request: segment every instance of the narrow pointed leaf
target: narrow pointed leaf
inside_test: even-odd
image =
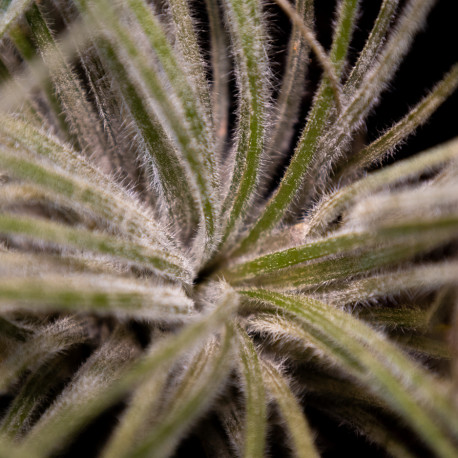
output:
[[[150,431],[146,439],[140,442],[131,453],[125,456],[139,458],[151,456],[164,457],[170,456],[176,447],[178,441],[189,426],[189,424],[205,411],[210,401],[215,395],[223,378],[230,368],[231,350],[233,343],[233,335],[229,327],[226,326],[222,342],[218,345],[214,342],[210,342],[191,364],[176,392],[164,416],[154,429]],[[200,370],[196,369],[198,365]]]
[[[83,150],[87,149],[93,154],[100,154],[104,148],[104,138],[96,116],[86,97],[81,84],[66,59],[41,13],[39,6],[34,5],[26,15],[28,21],[31,28],[33,37],[49,72],[52,81],[57,94],[58,99],[65,111],[65,118],[70,126],[70,131],[75,134],[78,142]]]
[[[451,237],[456,233],[456,227],[458,220],[456,215],[452,214],[429,220],[417,221],[390,221],[386,224],[373,225],[368,231],[345,232],[285,250],[274,252],[234,266],[224,271],[225,277],[231,281],[246,280],[256,276],[276,272],[282,269],[315,259],[323,258],[330,255],[338,255],[351,250],[366,247],[373,247],[382,242],[388,243],[397,241],[414,242],[417,235],[424,244],[425,238],[420,235],[425,231],[426,239],[442,227],[446,236]],[[438,238],[436,242],[440,243]]]
[[[371,391],[383,400],[407,421],[439,456],[452,457],[456,450],[452,440],[458,433],[458,418],[447,397],[439,387],[438,382],[407,358],[380,334],[354,318],[349,314],[312,299],[298,296],[287,296],[263,290],[243,291],[247,296],[257,300],[268,302],[299,318],[301,327],[319,346],[328,358],[341,365]]]
[[[294,199],[301,186],[306,172],[312,159],[317,147],[327,120],[333,105],[333,91],[325,79],[319,89],[305,127],[290,163],[279,186],[267,203],[263,212],[237,250],[237,253],[242,253],[262,235],[266,235],[282,218]],[[333,44],[329,55],[336,69],[338,76],[342,70],[352,32],[358,4],[358,0],[346,0],[340,3],[338,22],[335,30]]]
[[[177,84],[180,89],[180,97],[184,98],[178,112],[170,101],[170,95],[163,83],[159,79],[158,72],[154,71],[140,52],[128,28],[123,25],[120,19],[109,3],[103,1],[98,3],[95,10],[89,10],[95,23],[105,23],[111,31],[109,38],[113,43],[112,49],[125,66],[132,81],[139,81],[137,86],[140,90],[142,86],[149,88],[149,97],[156,102],[156,113],[165,130],[170,130],[180,149],[178,164],[182,163],[184,168],[189,169],[185,181],[192,181],[198,189],[200,202],[202,206],[207,239],[207,251],[212,248],[218,237],[218,225],[215,217],[219,211],[219,201],[215,192],[219,186],[219,181],[212,149],[205,123],[199,115],[199,111],[196,107],[188,86],[179,76],[181,72],[157,20],[142,1],[131,0],[129,4],[147,37],[152,41],[152,48],[159,52],[157,55],[168,75],[178,79]],[[167,158],[155,158],[163,162]]]
[[[374,64],[377,57],[380,53],[385,42],[386,36],[390,26],[394,19],[397,8],[400,0],[383,0],[383,1],[373,27],[366,41],[363,49],[359,55],[357,61],[352,69],[343,89],[345,96],[351,97],[360,85],[364,77]]]
[[[180,260],[167,254],[162,250],[151,248],[145,244],[141,245],[121,240],[115,237],[81,229],[74,229],[70,227],[34,218],[17,217],[12,215],[0,214],[0,233],[12,235],[20,235],[36,241],[43,241],[61,246],[76,249],[81,249],[100,254],[106,255],[116,259],[127,261],[152,270],[159,274],[172,279],[180,279],[187,283],[191,281],[190,275],[183,267]]]
[[[456,63],[438,84],[434,87],[430,93],[382,136],[350,158],[341,172],[340,176],[353,171],[367,166],[376,161],[379,161],[385,157],[399,144],[412,134],[416,128],[425,123],[446,99],[455,91],[458,86],[458,65]]]
[[[0,131],[5,140],[16,145],[11,150],[5,149],[0,149],[1,165],[14,174],[19,178],[26,179],[47,187],[55,192],[64,194],[91,208],[116,224],[127,225],[126,230],[133,233],[138,237],[145,237],[151,240],[158,240],[169,246],[168,250],[178,254],[169,235],[154,219],[153,214],[124,188],[102,173],[87,160],[53,137],[23,122],[8,116],[1,116]],[[46,162],[37,161],[33,156],[37,154],[44,157],[57,164],[60,168],[55,169]],[[26,151],[18,152],[17,144],[21,145]],[[68,173],[61,173],[60,169],[64,169]]]
[[[81,320],[77,320],[69,318],[63,318],[38,330],[24,342],[16,347],[0,365],[0,390],[4,390],[13,382],[17,381],[18,377],[26,370],[32,370],[37,368],[41,364],[74,345],[83,343],[89,340],[89,336]]]
[[[309,224],[308,231],[312,234],[319,232],[339,216],[339,214],[357,200],[360,195],[367,195],[373,192],[416,176],[431,169],[435,169],[458,156],[458,140],[452,140],[446,143],[428,150],[412,158],[403,160],[372,173],[348,186],[345,187],[324,198],[312,214]]]
[[[280,412],[286,423],[290,434],[293,452],[297,458],[317,458],[320,456],[314,445],[313,437],[308,424],[301,407],[294,395],[291,391],[286,380],[276,368],[273,364],[267,361],[263,361],[262,365],[263,377],[265,382],[275,399],[279,407]]]
[[[269,274],[256,276],[249,280],[240,281],[241,284],[257,284],[277,290],[312,290],[320,285],[326,285],[326,292],[335,289],[339,289],[343,286],[339,283],[344,281],[347,286],[357,278],[365,274],[383,269],[387,270],[391,267],[411,259],[416,255],[427,252],[456,237],[456,228],[441,237],[436,231],[424,234],[421,238],[417,237],[415,242],[406,240],[392,245],[381,246],[377,244],[366,246],[361,250],[347,252],[343,255],[326,259],[273,272]],[[438,237],[431,241],[432,233]]]
[[[270,161],[273,161],[273,165],[269,165],[269,170],[278,166],[279,160],[275,160],[275,155],[281,153],[285,153],[289,145],[300,106],[307,69],[307,60],[309,53],[309,46],[297,26],[294,22],[288,47],[288,53],[285,66],[285,73],[283,76],[281,88],[277,104],[277,112],[273,126],[273,131],[270,135],[267,147],[266,148]],[[305,24],[310,28],[313,18],[313,3],[309,0],[297,0],[296,5],[297,13],[302,17]]]
[[[379,99],[380,94],[394,75],[402,58],[408,51],[415,35],[422,27],[435,0],[411,0],[405,7],[402,15],[399,19],[393,32],[378,58],[376,63],[366,75],[359,88],[336,121],[333,128],[329,130],[320,140],[320,151],[313,171],[314,183],[327,179],[330,167],[348,145],[352,134],[362,123],[369,111]]]
[[[259,167],[265,140],[267,92],[268,78],[266,55],[266,32],[264,28],[261,6],[258,2],[251,0],[226,0],[223,5],[233,45],[238,87],[240,92],[235,144],[228,167],[233,167],[229,190],[224,203],[223,211],[227,213],[227,221],[223,238],[224,242],[240,229],[240,225],[247,213],[249,205],[252,201],[259,178]]]
[[[61,396],[62,403],[57,404],[53,414],[49,414],[36,426],[34,430],[20,446],[16,448],[13,458],[27,456],[31,458],[44,458],[65,443],[90,421],[129,392],[137,385],[149,378],[156,371],[169,369],[179,357],[183,355],[208,336],[219,329],[231,316],[238,306],[238,296],[231,290],[226,288],[222,293],[215,309],[204,316],[197,322],[185,327],[182,331],[165,339],[150,348],[146,355],[134,364],[129,363],[129,370],[124,370],[132,356],[131,350],[121,341],[107,342],[81,370],[81,376],[67,389],[76,390],[79,394],[74,403],[65,404],[66,395]],[[94,384],[99,394],[86,392],[86,370],[90,377],[103,377],[101,385]],[[108,374],[102,375],[108,369]],[[114,361],[117,357],[119,362]],[[120,372],[125,371],[121,376]]]
[[[15,308],[25,308],[36,311],[41,310],[45,311],[60,310],[79,311],[85,310],[100,314],[112,313],[121,316],[148,320],[181,321],[192,316],[193,304],[179,287],[165,286],[153,286],[139,280],[127,279],[105,275],[76,275],[44,274],[40,276],[28,276],[24,278],[9,276],[0,278],[0,310]]]
[[[362,302],[384,296],[394,294],[398,294],[403,291],[410,290],[430,291],[440,287],[455,284],[458,273],[458,264],[455,260],[447,263],[425,264],[398,272],[382,274],[377,276],[357,280],[351,283],[347,286],[343,285],[338,289],[328,293],[324,293],[330,302],[342,304],[356,302]]]
[[[213,116],[209,88],[205,73],[205,64],[199,46],[196,28],[198,27],[193,19],[193,13],[187,0],[170,0],[170,7],[171,13],[175,26],[175,34],[181,52],[187,65],[185,68],[192,82],[191,86],[196,93],[197,98],[200,102],[202,114],[205,118],[205,122],[209,127],[213,127]]]
[[[230,65],[228,56],[226,52],[228,46],[227,33],[223,27],[221,13],[216,0],[205,0],[209,21],[211,50],[212,78],[211,104],[213,108],[213,120],[216,138],[216,149],[220,166],[222,165],[224,148],[228,133],[229,123],[229,77]],[[224,166],[220,173],[222,183],[220,184],[224,186],[226,178],[224,173]]]
[[[236,331],[239,343],[239,348],[241,364],[241,370],[245,387],[246,396],[245,430],[244,439],[244,458],[254,457],[264,457],[264,447],[265,449],[267,414],[264,383],[262,379],[261,366],[260,361],[255,346],[245,331],[240,325],[236,325]]]

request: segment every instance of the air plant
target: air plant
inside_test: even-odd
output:
[[[457,336],[458,140],[452,140],[401,160],[385,162],[419,125],[423,124],[458,86],[458,64],[454,65],[417,105],[372,142],[358,148],[355,140],[392,79],[434,4],[434,0],[383,1],[366,43],[352,64],[348,49],[364,1],[341,0],[336,8],[331,48],[327,51],[316,38],[313,0],[276,0],[273,6],[259,0],[154,1],[136,0],[14,0],[1,2],[0,45],[0,457],[38,458],[51,456],[162,457],[197,452],[207,456],[320,456],[333,443],[328,425],[343,425],[350,445],[359,442],[393,456],[424,455],[456,457],[458,443]],[[271,24],[281,9],[292,24],[284,68],[280,75],[271,60]],[[303,102],[309,65],[321,68],[321,77],[305,117]]]

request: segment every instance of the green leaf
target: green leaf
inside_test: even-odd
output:
[[[399,328],[404,329],[412,329],[422,331],[427,329],[429,323],[428,320],[428,314],[422,309],[418,307],[409,307],[397,306],[396,308],[378,307],[365,308],[358,312],[358,317],[374,325],[381,325],[386,326],[390,329],[395,329]]]
[[[221,13],[218,5],[217,0],[205,0],[206,8],[209,21],[212,71],[213,75],[211,98],[211,104],[213,108],[213,120],[216,138],[216,149],[220,166],[220,174],[222,182],[224,182],[223,150],[227,139],[229,124],[229,79],[230,63],[226,51],[228,47],[228,41],[226,32],[223,27]]]
[[[394,19],[397,8],[400,0],[383,0],[383,1],[373,27],[355,64],[346,82],[343,90],[345,95],[351,98],[360,85],[366,74],[370,71],[382,49],[390,26]]]
[[[32,31],[32,36],[39,50],[47,69],[56,92],[56,96],[65,113],[65,119],[70,126],[70,130],[75,136],[82,150],[87,149],[93,154],[101,154],[105,146],[105,142],[102,131],[95,113],[87,100],[80,81],[72,70],[59,45],[55,40],[51,31],[42,15],[39,5],[35,5],[25,14]]]
[[[193,13],[187,0],[170,0],[170,11],[175,27],[175,36],[178,42],[180,52],[186,62],[185,71],[187,71],[189,80],[192,82],[191,87],[196,94],[201,106],[199,109],[205,118],[205,122],[209,127],[213,127],[213,115],[208,82],[205,73],[205,64],[200,51],[196,29],[196,22],[193,17]],[[212,137],[214,130],[209,128],[207,134]]]
[[[443,78],[431,91],[427,96],[408,112],[405,116],[386,132],[369,145],[364,148],[355,155],[351,156],[337,177],[338,179],[346,174],[367,166],[376,161],[379,161],[388,154],[399,144],[412,134],[416,128],[425,123],[446,99],[455,91],[458,86],[458,64],[455,64]]]
[[[143,357],[133,364],[131,362],[134,355],[126,337],[115,336],[97,351],[80,370],[75,380],[60,397],[53,409],[35,427],[21,446],[16,448],[11,457],[16,458],[26,456],[33,458],[44,458],[64,444],[91,420],[120,399],[139,384],[146,380],[155,372],[167,370],[183,355],[200,342],[206,339],[212,333],[219,331],[221,325],[227,322],[238,307],[238,296],[230,289],[226,287],[222,291],[215,309],[204,315],[196,322],[187,326],[175,335],[171,335],[152,346]]]
[[[458,264],[455,260],[450,262],[423,264],[397,272],[382,274],[367,278],[355,280],[348,285],[342,285],[337,289],[323,293],[332,303],[344,304],[356,302],[362,302],[380,297],[414,289],[422,291],[430,291],[440,287],[455,284],[458,273]]]
[[[53,323],[38,329],[24,342],[17,345],[2,363],[0,367],[0,391],[8,388],[10,384],[18,380],[19,376],[26,370],[33,370],[56,355],[68,349],[74,345],[83,343],[89,340],[89,336],[82,320],[70,318],[62,318]]]
[[[51,353],[50,358],[55,357],[50,361],[46,361],[40,368],[29,375],[11,404],[8,409],[0,424],[0,432],[4,437],[8,436],[13,440],[17,440],[20,436],[25,434],[30,427],[33,421],[35,416],[39,415],[39,409],[43,408],[48,398],[52,395],[52,391],[62,381],[55,375],[62,371],[62,367],[65,363],[63,355]],[[60,348],[61,351],[66,348]]]
[[[266,235],[282,218],[294,199],[302,184],[303,180],[320,140],[327,121],[333,106],[333,92],[325,77],[318,91],[307,122],[293,156],[279,186],[267,203],[261,215],[241,243],[236,252],[238,254],[243,253],[250,245],[254,245],[259,238]],[[335,30],[333,43],[330,54],[331,59],[339,76],[342,70],[354,24],[358,0],[346,0],[340,3],[338,22]]]
[[[287,382],[278,369],[271,363],[264,360],[262,364],[263,376],[265,382],[275,399],[279,407],[280,412],[286,423],[290,434],[290,439],[293,452],[297,458],[317,458],[320,456],[314,445],[313,437],[308,424],[301,407],[296,398],[290,389]]]
[[[458,140],[451,140],[451,141],[430,149],[411,158],[403,160],[367,175],[367,176],[325,197],[316,208],[310,218],[308,230],[312,235],[323,231],[332,221],[338,217],[341,212],[352,205],[360,196],[367,195],[378,190],[417,176],[431,169],[436,169],[442,165],[458,156]]]
[[[319,301],[301,296],[288,296],[263,290],[253,290],[240,292],[253,299],[271,304],[298,317],[300,325],[303,330],[307,344],[309,339],[332,361],[357,378],[359,382],[388,405],[393,410],[401,415],[438,456],[453,457],[456,449],[451,439],[456,439],[458,431],[458,417],[439,383],[405,356],[380,334],[347,313]]]
[[[138,458],[151,456],[164,457],[170,456],[176,447],[178,441],[189,427],[190,423],[204,413],[220,387],[222,380],[231,367],[230,363],[233,344],[233,334],[229,326],[225,326],[224,333],[220,345],[212,338],[200,353],[194,358],[165,409],[164,414],[155,427],[150,430],[146,438],[139,443],[126,457]]]
[[[12,276],[0,276],[0,309],[9,309],[13,305],[22,309],[50,311],[56,310],[67,311],[89,311],[100,314],[112,314],[122,317],[131,317],[143,320],[175,321],[179,322],[193,316],[193,303],[179,287],[152,285],[141,280],[127,279],[108,275],[86,274],[68,274],[63,275],[46,273],[39,276],[28,276],[24,278]]]
[[[341,255],[351,250],[362,249],[372,249],[381,243],[385,243],[388,249],[392,245],[402,242],[414,244],[417,239],[420,243],[417,248],[417,253],[432,246],[426,243],[434,232],[438,236],[434,241],[440,244],[444,240],[439,237],[438,231],[442,229],[446,240],[454,237],[456,233],[456,227],[458,223],[458,216],[453,213],[449,215],[440,216],[436,218],[420,220],[388,221],[386,225],[381,223],[370,226],[366,230],[346,231],[302,245],[269,254],[238,264],[222,272],[228,281],[233,282],[247,280],[256,276],[268,274],[309,261],[326,257],[332,255]],[[375,260],[378,253],[374,253]],[[380,213],[382,219],[384,213]],[[384,255],[383,251],[379,254]]]
[[[206,236],[204,247],[208,256],[219,236],[219,228],[216,219],[219,209],[219,200],[216,192],[219,188],[219,181],[210,133],[192,95],[192,88],[184,78],[172,50],[156,18],[141,0],[130,0],[131,11],[135,16],[175,90],[181,104],[176,108],[173,104],[165,83],[159,79],[159,72],[151,67],[145,55],[137,45],[135,38],[127,27],[123,25],[119,16],[119,12],[115,11],[110,3],[102,1],[89,10],[93,21],[100,26],[106,25],[110,31],[108,38],[112,43],[112,50],[125,68],[131,80],[141,94],[144,87],[148,89],[148,99],[155,101],[155,113],[168,135],[172,136],[180,150],[176,160],[186,170],[184,182],[191,182],[198,190],[199,201],[202,207]],[[163,174],[167,173],[170,167],[178,167],[166,157],[155,157]]]
[[[158,249],[150,247],[146,244],[138,244],[100,233],[82,229],[75,229],[64,225],[33,218],[17,217],[12,215],[0,214],[0,233],[11,235],[20,235],[36,241],[43,241],[65,247],[84,250],[102,255],[107,255],[115,259],[131,262],[145,268],[150,269],[161,276],[172,279],[180,279],[186,283],[191,281],[190,273],[181,265],[181,260]]]
[[[223,240],[232,242],[231,238],[240,230],[240,225],[246,216],[259,179],[259,168],[265,140],[266,116],[266,106],[268,99],[268,76],[266,56],[266,34],[264,27],[261,6],[256,0],[225,0],[224,9],[232,43],[236,69],[238,87],[240,92],[237,124],[234,149],[226,166],[232,169],[228,193],[224,202],[223,211],[227,219]]]
[[[280,158],[282,158],[289,146],[293,132],[294,125],[297,121],[298,114],[302,97],[304,90],[304,84],[307,71],[307,61],[309,54],[309,46],[303,36],[297,24],[293,22],[291,36],[289,41],[284,73],[277,105],[277,113],[273,113],[275,117],[272,123],[272,129],[266,149],[268,155],[273,164],[269,164],[269,170],[275,170],[279,165]],[[313,20],[313,2],[310,0],[296,0],[296,7],[297,13],[302,17],[305,24],[310,28]],[[270,174],[263,179],[272,180]]]
[[[430,251],[437,246],[449,241],[451,237],[456,238],[456,230],[455,228],[442,237],[435,231],[426,233],[412,241],[405,239],[391,245],[368,244],[362,249],[349,252],[302,265],[294,266],[267,274],[261,274],[250,279],[239,281],[240,285],[260,285],[277,290],[311,290],[326,284],[326,291],[339,290],[344,282],[343,288],[347,287],[359,277],[364,274],[382,269],[387,270],[420,254]],[[432,232],[437,237],[432,241]]]
[[[422,27],[435,0],[410,0],[405,7],[389,39],[383,48],[376,62],[365,76],[358,89],[343,111],[338,117],[333,125],[320,140],[319,150],[312,172],[314,186],[321,180],[326,180],[330,167],[343,151],[348,144],[352,134],[361,124],[375,104],[379,100],[379,96],[388,83],[393,77],[403,57],[409,49],[415,35]]]
[[[158,240],[165,245],[175,256],[179,255],[172,239],[165,229],[160,226],[151,212],[123,187],[116,183],[87,160],[53,137],[24,122],[8,116],[1,116],[0,131],[3,141],[7,142],[9,148],[0,148],[0,165],[18,178],[29,180],[47,188],[51,191],[73,199],[121,227],[125,231],[141,238],[145,238],[155,244]],[[51,162],[41,161],[40,157],[47,158]]]
[[[236,325],[235,327],[239,345],[242,378],[245,391],[246,403],[244,445],[244,457],[263,457],[264,453],[266,434],[267,412],[264,384],[262,379],[261,364],[255,346],[245,331],[240,325]]]

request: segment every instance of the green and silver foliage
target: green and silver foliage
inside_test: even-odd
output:
[[[392,79],[433,5],[434,0],[383,0],[372,30],[353,67],[348,62],[349,45],[364,1],[340,0],[335,13],[332,44],[328,53],[315,37],[313,0],[274,0],[292,22],[284,75],[275,78],[270,57],[272,6],[260,0],[205,0],[197,20],[196,3],[186,0],[11,0],[2,0],[0,16],[0,352],[0,456],[7,458],[42,458],[77,449],[82,432],[92,425],[91,439],[102,458],[173,456],[187,437],[196,437],[208,456],[262,457],[272,452],[310,458],[326,451],[326,417],[395,456],[410,456],[427,450],[437,457],[456,457],[458,444],[458,258],[458,139],[366,173],[367,167],[382,163],[458,87],[458,64],[453,66],[416,106],[375,141],[356,151],[352,141]],[[310,57],[317,61],[323,74],[305,120],[298,118]],[[209,54],[203,53],[201,30],[208,32]],[[296,148],[288,148],[299,125]],[[273,179],[289,160],[277,185]],[[105,416],[115,407],[118,420]]]

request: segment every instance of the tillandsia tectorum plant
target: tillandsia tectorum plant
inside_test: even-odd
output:
[[[458,65],[454,65],[409,112],[372,141],[360,141],[363,128],[433,8],[433,0],[384,0],[362,48],[352,59],[351,39],[366,1],[342,0],[336,5],[331,44],[327,50],[317,39],[313,0],[263,2],[259,0],[153,0],[3,0],[0,21],[0,395],[0,457],[17,458],[64,456],[141,457],[190,456],[332,456],[336,430],[344,430],[349,453],[361,442],[374,455],[456,457],[458,442],[458,323],[456,243],[458,236],[458,140],[449,141],[402,160],[387,162],[396,148],[448,98],[458,86]],[[280,13],[292,24],[281,72],[275,65],[274,22]],[[311,98],[308,83],[311,68],[322,73]]]

